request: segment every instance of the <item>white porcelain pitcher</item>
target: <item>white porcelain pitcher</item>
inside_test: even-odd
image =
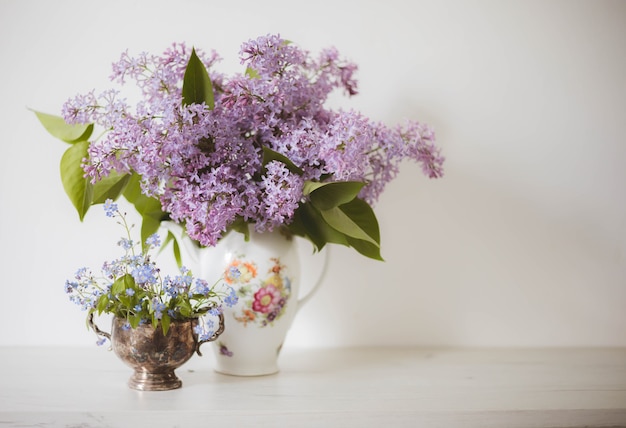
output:
[[[316,281],[303,281],[312,285],[309,291],[302,297],[300,288],[302,283],[300,263],[303,258],[294,237],[288,238],[277,232],[259,234],[250,228],[250,238],[247,242],[243,234],[236,232],[229,233],[215,247],[201,248],[192,241],[176,223],[164,224],[183,245],[187,258],[183,260],[195,275],[211,283],[222,277],[231,286],[235,289],[239,298],[238,303],[231,308],[224,308],[225,330],[213,346],[216,357],[216,371],[226,374],[244,376],[266,375],[278,372],[277,360],[288,331],[298,310],[313,294],[322,282],[328,263],[328,249],[314,256],[324,258],[320,274]]]

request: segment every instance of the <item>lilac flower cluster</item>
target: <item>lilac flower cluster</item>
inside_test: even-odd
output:
[[[94,182],[114,172],[140,174],[143,193],[160,199],[163,209],[174,220],[185,224],[189,235],[204,245],[215,245],[230,224],[240,219],[254,224],[257,231],[269,231],[291,222],[298,206],[304,201],[303,184],[308,180],[329,182],[357,181],[366,183],[359,196],[372,206],[376,202],[387,183],[397,175],[400,162],[407,158],[420,164],[425,175],[432,178],[441,177],[443,158],[435,144],[434,132],[426,125],[411,121],[396,127],[389,127],[369,119],[354,111],[334,111],[323,106],[328,95],[339,88],[349,95],[357,94],[356,66],[340,57],[335,48],[325,49],[316,57],[276,35],[268,35],[243,43],[239,56],[247,72],[226,77],[212,70],[219,57],[215,52],[208,54],[196,52],[209,72],[214,91],[214,106],[183,103],[182,86],[186,64],[191,52],[184,44],[176,44],[159,56],[144,53],[134,58],[125,52],[113,66],[112,79],[122,86],[132,80],[142,93],[142,100],[133,107],[126,103],[117,90],[108,90],[97,96],[93,92],[70,99],[63,107],[63,116],[68,123],[95,123],[108,130],[104,137],[90,143],[89,157],[82,166]],[[287,157],[302,173],[296,173],[280,162],[262,163],[264,147]]]
[[[157,235],[149,236],[145,250],[139,251],[130,238],[130,228],[124,215],[112,201],[107,201],[104,206],[107,216],[117,218],[128,234],[117,243],[125,250],[123,256],[112,261],[105,262],[101,269],[101,276],[97,276],[90,270],[84,267],[77,270],[73,278],[65,282],[65,290],[71,301],[90,313],[111,313],[118,317],[126,319],[128,328],[135,327],[140,324],[151,323],[156,327],[160,322],[168,324],[172,320],[181,320],[204,317],[208,314],[219,315],[223,304],[232,308],[237,302],[237,296],[233,288],[221,280],[210,286],[205,280],[194,278],[191,271],[183,267],[179,275],[161,278],[160,271],[150,256],[150,251],[161,245]],[[202,337],[211,337],[214,331],[206,329],[214,324],[209,319],[199,322]]]

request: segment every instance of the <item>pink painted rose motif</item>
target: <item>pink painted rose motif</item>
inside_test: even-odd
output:
[[[246,326],[252,324],[262,327],[271,326],[273,322],[281,317],[288,302],[291,292],[291,279],[286,274],[286,270],[278,258],[270,258],[273,263],[265,276],[259,275],[257,262],[240,258],[232,261],[225,271],[225,281],[236,288],[240,303],[239,308],[234,315],[234,319]]]
[[[279,291],[271,283],[266,286],[261,288],[256,292],[254,296],[254,300],[252,304],[252,309],[257,312],[260,312],[266,314],[271,312],[276,306],[280,301],[282,297]]]

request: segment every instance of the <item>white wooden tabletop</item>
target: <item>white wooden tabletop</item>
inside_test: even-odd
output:
[[[213,358],[207,345],[203,357],[195,356],[176,372],[183,381],[182,389],[164,392],[140,392],[129,389],[125,384],[131,372],[112,352],[94,346],[83,348],[0,347],[0,427],[6,427],[230,427],[463,427],[609,427],[626,426],[626,349],[431,349],[407,348],[286,349],[280,358],[281,371],[275,375],[259,377],[233,377],[212,371]]]

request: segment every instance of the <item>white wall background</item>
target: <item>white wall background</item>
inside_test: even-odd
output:
[[[0,345],[63,344],[92,346],[94,339],[84,328],[84,313],[68,301],[63,291],[64,280],[80,266],[96,266],[118,253],[112,244],[119,230],[96,208],[81,225],[62,188],[57,167],[65,145],[49,137],[26,107],[59,114],[63,101],[77,93],[107,88],[110,65],[123,50],[160,52],[175,40],[218,51],[225,59],[220,68],[227,72],[237,69],[239,43],[262,34],[278,33],[313,51],[332,45],[359,64],[360,95],[341,104],[392,124],[409,117],[434,125],[447,159],[445,179],[428,182],[413,164],[405,164],[399,178],[389,186],[376,208],[381,225],[385,263],[370,261],[344,248],[334,248],[328,280],[297,318],[285,346],[416,345],[469,346],[626,346],[626,3],[601,1],[365,1],[317,0],[308,4],[292,1],[70,1],[0,0],[0,121],[2,125],[0,151]]]

